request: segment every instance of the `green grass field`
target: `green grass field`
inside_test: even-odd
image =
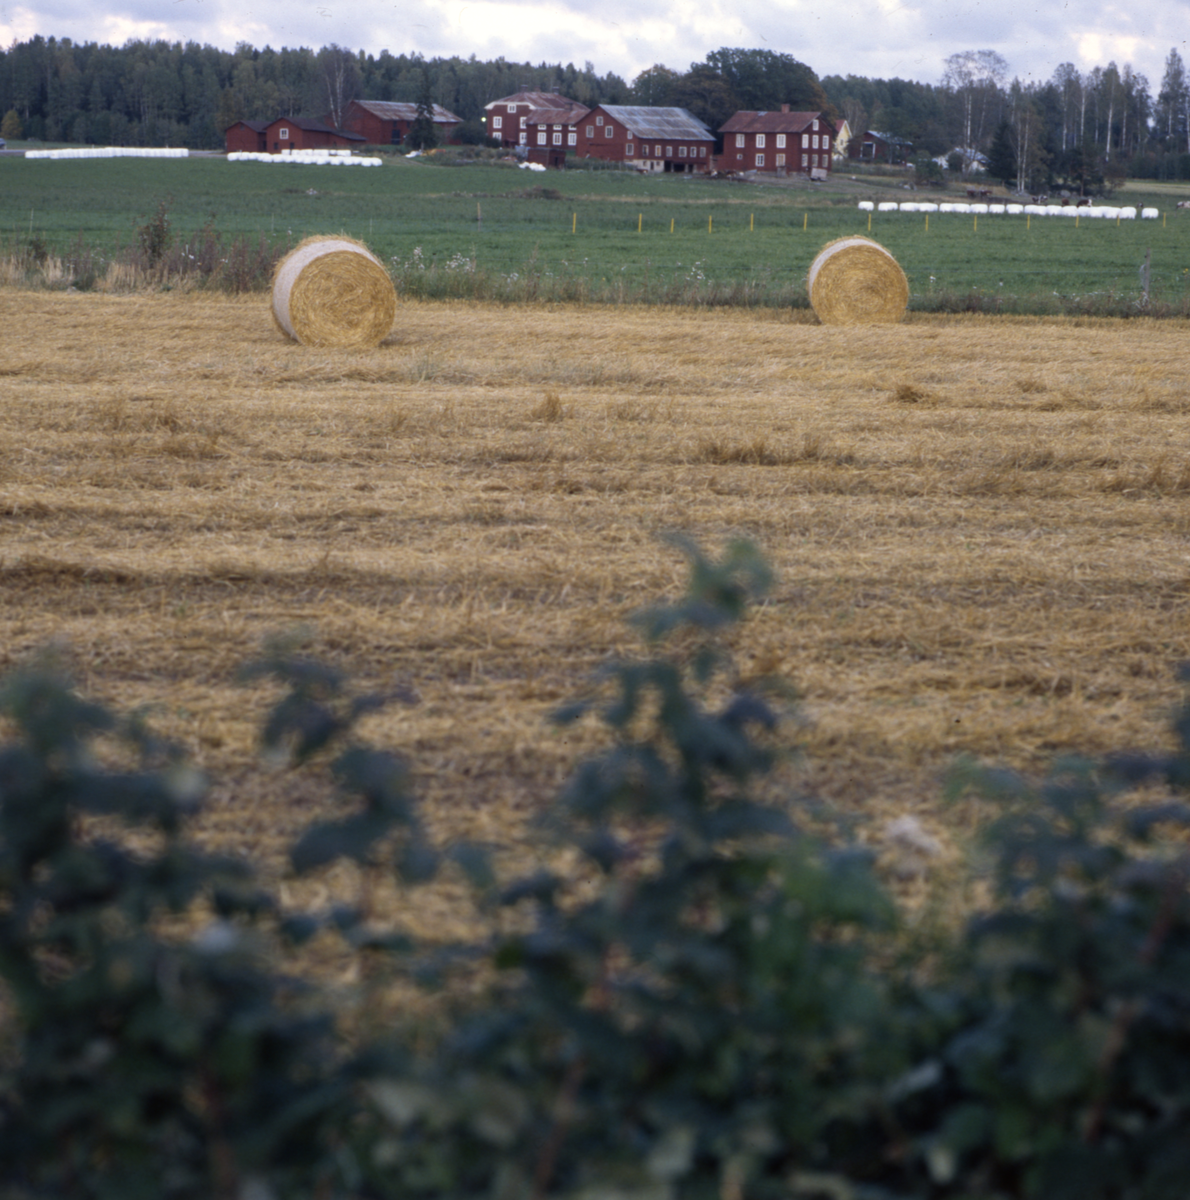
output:
[[[784,187],[578,169],[544,175],[497,164],[453,167],[396,159],[377,169],[227,163],[224,159],[32,161],[0,158],[0,239],[12,246],[33,238],[56,253],[79,241],[110,251],[136,243],[136,230],[166,201],[175,237],[183,240],[209,221],[225,236],[264,235],[282,244],[316,233],[344,232],[362,239],[405,276],[477,273],[504,280],[565,281],[599,295],[683,300],[708,289],[742,287],[756,303],[803,301],[805,272],[821,245],[836,237],[869,231],[869,218],[857,200],[908,197],[888,180],[841,177],[822,188]],[[1150,254],[1152,300],[1183,309],[1190,301],[1190,213],[1178,213],[1173,193],[1133,186],[1115,202],[1160,207],[1159,220],[1113,222],[1063,219],[930,214],[928,232],[923,214],[873,214],[870,233],[897,257],[908,275],[914,306],[928,307],[942,295],[1027,298],[1037,302],[1106,297],[1125,303],[1140,296],[1139,268]]]

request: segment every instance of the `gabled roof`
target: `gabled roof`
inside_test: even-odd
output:
[[[833,129],[834,125],[822,112],[756,111],[738,111],[720,128],[719,133],[798,133],[810,127],[814,120],[822,120]]]
[[[572,125],[578,123],[591,111],[587,106],[576,104],[566,109],[553,108],[549,109],[537,109],[531,110],[526,120],[527,125],[546,124],[559,124]]]
[[[893,134],[870,130],[866,130],[863,136],[866,138],[877,139],[889,145],[898,145],[903,146],[913,144],[907,139],[901,138]]]
[[[531,91],[526,90],[485,104],[485,110],[490,109],[495,105],[520,104],[528,103],[535,109],[550,109],[578,107],[578,102],[553,92]]]
[[[279,122],[284,122],[306,132],[328,134],[347,139],[364,142],[367,140],[361,135],[340,131],[319,121],[310,119],[279,116],[266,124],[266,129]]]
[[[369,112],[383,120],[402,120],[411,122],[417,119],[418,104],[409,102],[390,102],[367,100],[353,100],[352,104]],[[461,118],[435,103],[432,107],[432,120],[436,123],[461,123]]]
[[[263,133],[270,123],[269,121],[251,120],[241,120],[228,127],[229,130],[237,125],[242,125],[257,133]]]
[[[714,141],[714,136],[705,125],[684,108],[635,106],[599,105],[599,109],[613,119],[622,124],[638,138],[661,138]]]

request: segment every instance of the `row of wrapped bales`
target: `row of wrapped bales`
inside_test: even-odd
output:
[[[313,152],[309,151],[291,154],[276,154],[243,151],[227,153],[227,162],[259,162],[288,165],[321,165],[377,167],[382,165],[382,159],[378,157],[352,157],[327,151]]]
[[[881,202],[861,201],[858,206],[861,211],[916,213],[930,213],[934,212],[967,215],[1025,215],[1075,217],[1115,220],[1155,219],[1160,215],[1158,208],[1144,207],[1139,212],[1135,206],[1110,206],[1106,205],[1082,206],[1053,204],[933,202]]]
[[[45,159],[52,160],[75,159],[98,159],[124,157],[141,158],[187,158],[190,152],[187,148],[107,147],[85,147],[42,150],[27,150],[23,156],[27,159]]]

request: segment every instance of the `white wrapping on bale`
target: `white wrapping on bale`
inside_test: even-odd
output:
[[[396,296],[390,277],[381,263],[363,244],[347,237],[315,237],[304,240],[278,263],[273,278],[272,307],[275,323],[290,337],[308,347],[373,348],[390,332],[396,311]]]
[[[811,305],[822,324],[847,324],[892,323],[902,319],[908,302],[909,294],[907,279],[893,256],[882,245],[868,238],[856,236],[838,239],[824,246],[810,266],[807,283]]]

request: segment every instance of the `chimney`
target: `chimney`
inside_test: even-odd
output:
[[[790,107],[788,103],[782,104],[781,109],[781,113],[787,113],[790,111]]]

